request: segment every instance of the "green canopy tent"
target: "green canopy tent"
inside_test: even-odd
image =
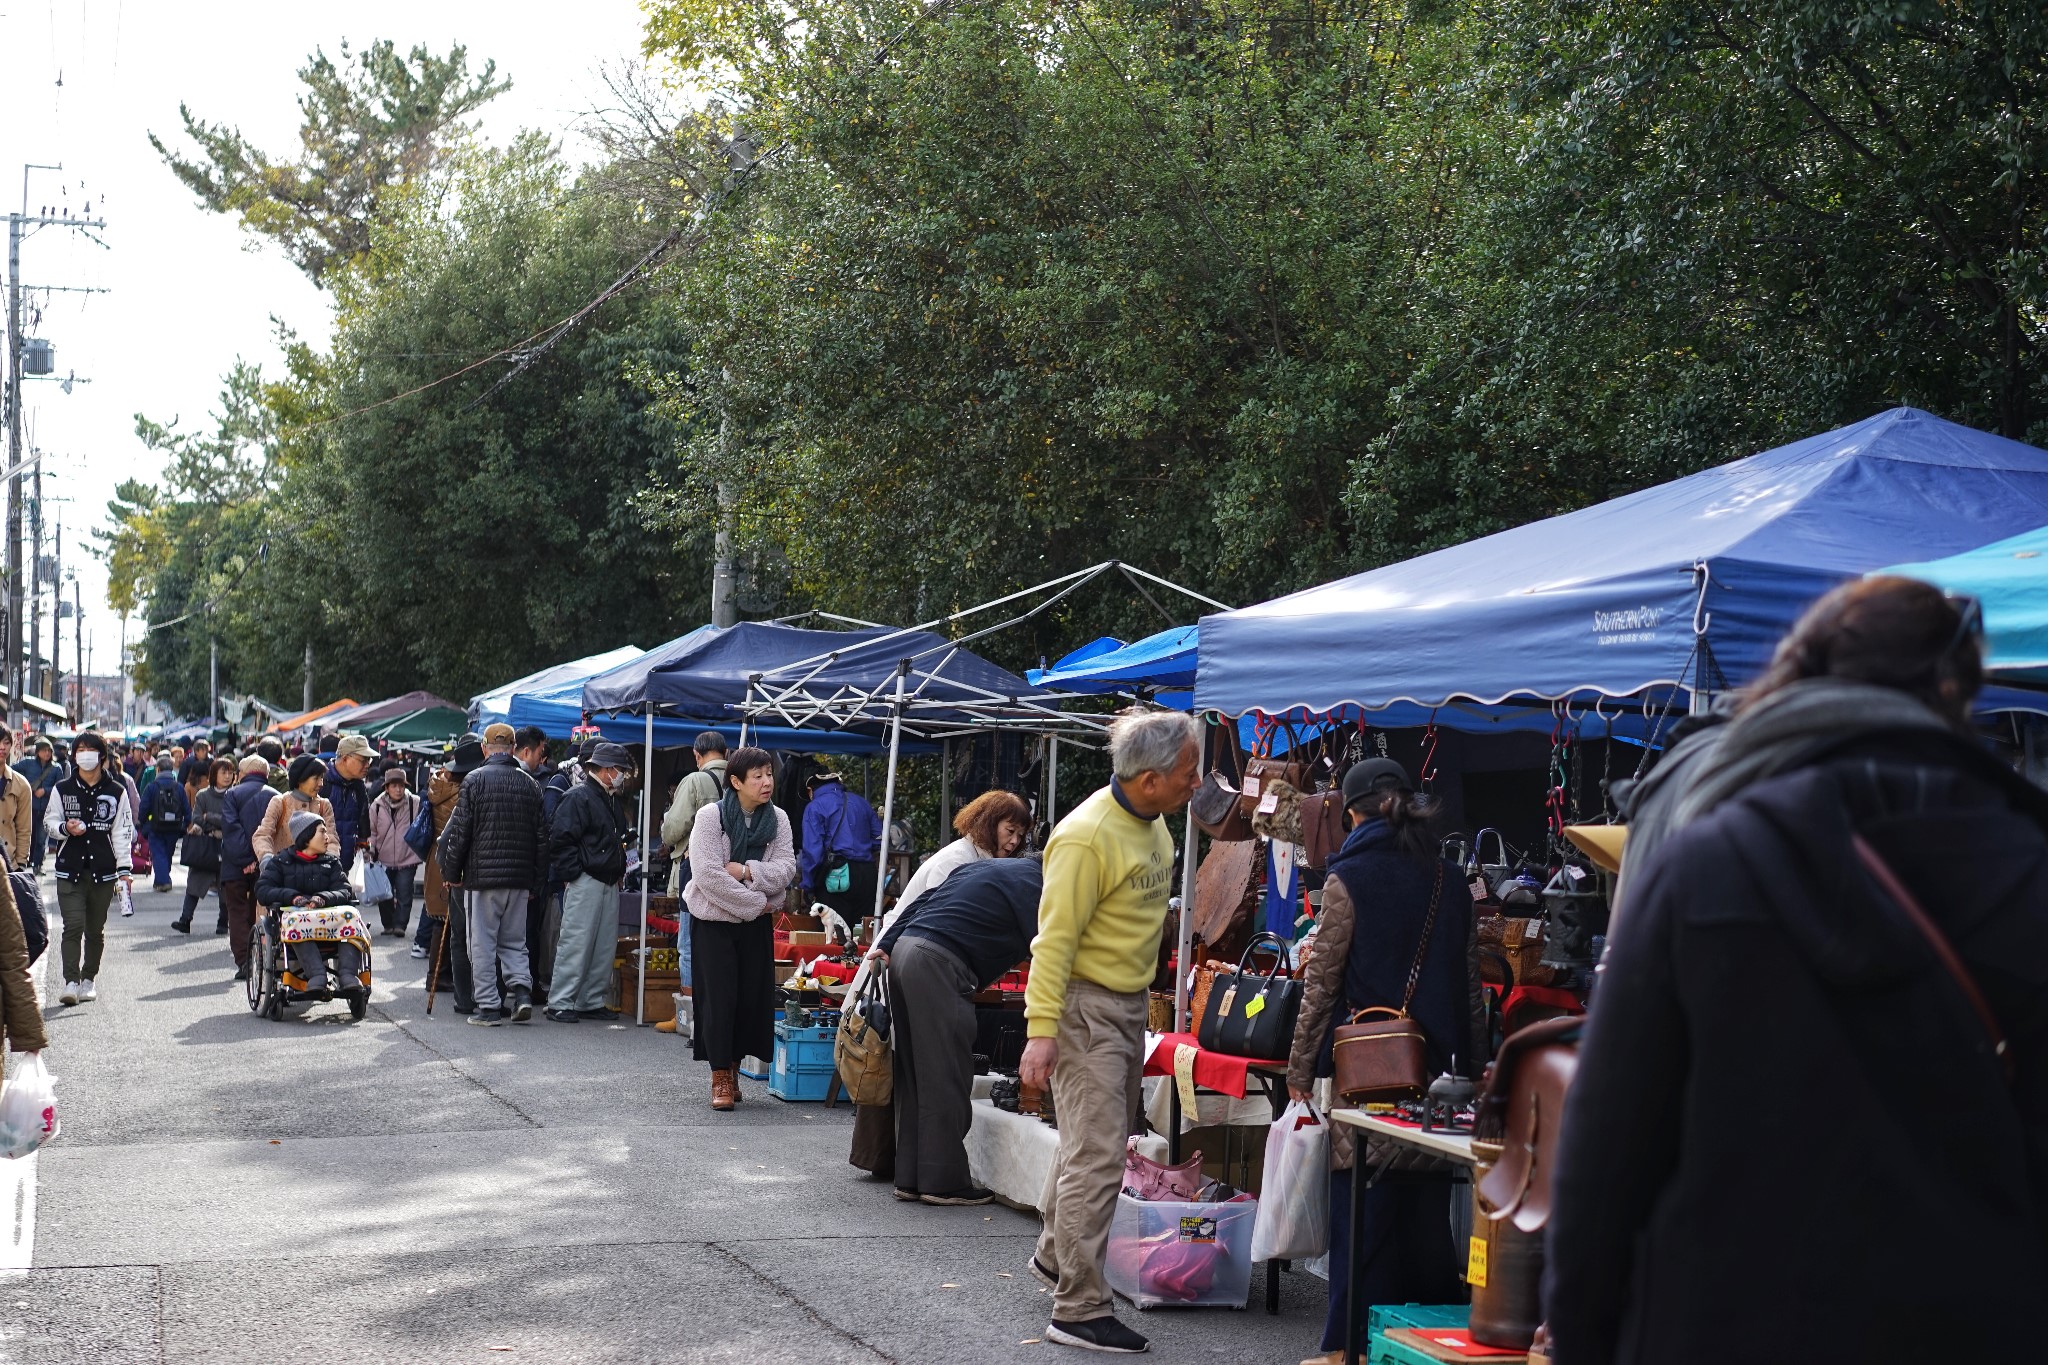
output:
[[[466,714],[463,709],[451,706],[437,706],[410,712],[368,728],[364,732],[368,737],[395,744],[418,743],[453,739],[466,729]]]

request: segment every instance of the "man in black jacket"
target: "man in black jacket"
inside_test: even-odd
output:
[[[625,825],[614,793],[633,767],[630,754],[620,745],[600,742],[585,763],[585,780],[571,788],[556,808],[550,829],[549,858],[552,878],[565,884],[564,902],[547,1017],[561,1023],[586,1018],[617,1018],[617,1013],[604,1007],[606,977],[613,955],[609,943],[616,934],[621,880],[626,870]]]
[[[469,1023],[491,1027],[501,1023],[499,974],[510,998],[504,1010],[514,1022],[526,1023],[532,1016],[531,983],[527,950],[527,899],[544,872],[540,787],[513,757],[514,731],[502,723],[488,726],[483,734],[484,764],[463,780],[454,808],[439,841],[438,856],[443,879],[449,887],[462,889],[475,1005]]]

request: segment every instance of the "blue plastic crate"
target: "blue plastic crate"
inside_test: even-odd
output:
[[[829,1069],[834,1065],[833,1046],[836,1030],[828,1027],[797,1028],[780,1021],[774,1026],[776,1059],[787,1057],[789,1070]]]
[[[1373,1305],[1368,1308],[1367,1330],[1369,1334],[1376,1335],[1395,1328],[1462,1327],[1468,1325],[1470,1310],[1469,1304],[1438,1306],[1409,1304],[1405,1305]]]

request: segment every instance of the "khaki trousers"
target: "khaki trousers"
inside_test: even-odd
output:
[[[1124,1172],[1127,1141],[1139,1104],[1148,995],[1143,991],[1121,995],[1079,978],[1070,980],[1057,1036],[1059,1059],[1051,1081],[1060,1147],[1040,1202],[1045,1227],[1035,1250],[1038,1261],[1058,1274],[1060,1285],[1053,1302],[1053,1319],[1076,1323],[1113,1314],[1113,1301],[1103,1273],[1110,1227]]]

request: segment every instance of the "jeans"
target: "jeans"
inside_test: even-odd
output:
[[[147,835],[154,886],[157,891],[170,888],[178,835],[152,832]]]
[[[34,870],[40,874],[44,867],[47,844],[47,830],[44,823],[47,809],[47,801],[33,804],[33,825],[31,835],[31,864]]]
[[[105,925],[109,907],[117,891],[117,883],[82,883],[70,880],[58,880],[57,889],[62,921],[61,955],[65,982],[97,978],[102,960]]]
[[[394,867],[387,864],[386,868],[393,894],[391,900],[379,903],[384,929],[403,933],[410,923],[419,866]],[[423,926],[421,942],[429,931]]]

